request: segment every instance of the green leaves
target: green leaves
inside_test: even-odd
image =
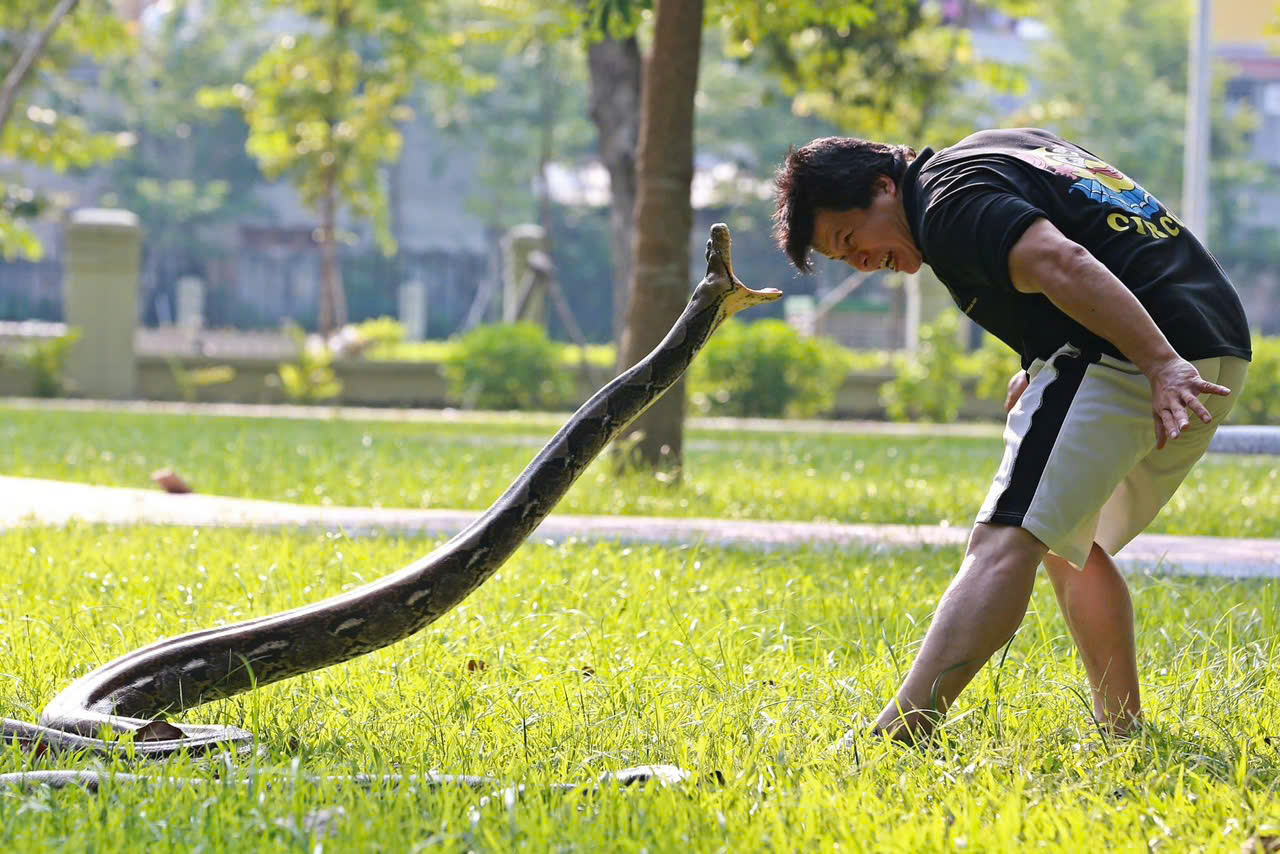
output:
[[[1244,391],[1228,419],[1234,424],[1280,424],[1280,338],[1255,336],[1252,343],[1253,357]]]
[[[34,261],[40,260],[43,256],[43,246],[28,225],[19,218],[0,211],[0,257],[7,261],[23,258]]]
[[[237,108],[250,128],[246,148],[269,178],[285,177],[293,182],[303,200],[318,211],[334,198],[360,217],[372,219],[379,243],[386,252],[395,251],[380,171],[398,160],[403,143],[397,124],[413,117],[406,100],[429,68],[448,77],[453,64],[446,60],[436,70],[430,60],[442,57],[445,43],[424,13],[437,4],[410,4],[410,9],[377,0],[340,0],[336,2],[301,0],[291,4],[275,2],[307,17],[306,25],[276,38],[247,72],[242,83],[203,90],[198,97],[205,108]]]
[[[980,93],[962,95],[962,83],[979,75],[968,32],[943,25],[935,8],[904,0],[869,3],[830,3],[813,1],[796,3],[726,4],[718,6],[736,53],[744,58],[758,56],[777,74],[797,116],[817,116],[861,136],[914,143],[924,138],[950,138],[971,129]],[[984,71],[986,85],[1004,87],[1017,85],[1018,74],[1008,70],[999,75]]]
[[[1028,110],[1027,121],[1041,125],[1052,124],[1054,129],[1094,150],[1168,204],[1175,203],[1181,190],[1182,151],[1181,140],[1185,118],[1186,45],[1188,22],[1185,4],[1171,4],[1158,9],[1133,0],[1119,2],[1051,0],[1043,5],[1046,22],[1055,36],[1039,50],[1037,77],[1043,81],[1040,102]],[[1134,33],[1141,32],[1141,50],[1134,50]]]
[[[443,369],[449,384],[450,396],[468,408],[495,409],[521,409],[554,408],[570,398],[573,392],[573,379],[559,356],[560,346],[550,340],[544,328],[531,322],[479,326],[458,340],[456,348],[444,362]]]
[[[1036,77],[1041,83],[1039,100],[1012,121],[1047,126],[1089,147],[1175,210],[1180,206],[1186,112],[1187,48],[1190,8],[1186,2],[1154,5],[1137,0],[1045,0],[1042,14],[1053,35],[1039,52]],[[1219,73],[1210,99],[1213,111],[1211,134],[1213,202],[1210,235],[1200,235],[1227,267],[1273,268],[1280,260],[1280,232],[1252,225],[1248,200],[1277,186],[1276,179],[1250,155],[1247,141],[1257,117],[1240,102],[1227,107],[1224,75]]]
[[[109,0],[81,0],[77,7],[57,29],[37,68],[43,72],[65,68],[69,58],[77,55],[100,59],[129,49],[134,39],[123,17],[117,14]],[[0,68],[9,69],[29,34],[44,24],[54,4],[45,0],[7,0],[0,8],[0,31],[7,35],[0,43]]]
[[[217,180],[198,185],[193,181],[182,179],[165,181],[152,178],[144,178],[137,181],[136,192],[153,206],[166,206],[171,212],[172,219],[186,221],[210,214],[218,210],[225,200],[228,192],[228,182]]]
[[[280,363],[275,378],[288,399],[295,403],[317,403],[339,397],[344,386],[333,369],[334,354],[324,341],[311,342],[300,328],[291,325],[288,330],[297,348],[297,360],[291,363]]]
[[[132,44],[122,22],[105,0],[85,0],[64,19],[49,17],[51,4],[30,0],[8,0],[0,10],[0,78],[7,84],[22,84],[16,91],[12,111],[0,117],[0,159],[13,159],[62,172],[113,157],[132,142],[127,136],[93,133],[80,115],[70,91],[74,88],[61,74],[86,56],[101,58]],[[0,172],[0,189],[5,192],[0,204],[0,254],[5,258],[40,258],[43,249],[25,220],[39,212],[34,193],[25,188],[6,185]],[[7,78],[29,46],[41,46],[40,32],[52,33],[32,66],[21,65],[31,73]],[[26,197],[32,204],[13,204],[14,199]]]
[[[92,133],[83,117],[63,115],[52,109],[32,105],[25,108],[23,117],[13,117],[0,140],[0,154],[35,165],[63,172],[75,168],[85,168],[97,162],[116,156],[133,141],[128,135]],[[31,116],[40,116],[40,121],[32,121]]]
[[[33,260],[39,260],[43,254],[42,246],[26,223],[37,215],[43,206],[43,200],[31,189],[23,186],[7,184],[0,180],[0,256],[7,260],[23,257]]]
[[[734,320],[726,322],[708,343],[704,351],[691,367],[690,384],[692,405],[702,414],[754,417],[813,417],[830,413],[835,401],[835,393],[849,371],[850,359],[848,352],[831,341],[802,336],[781,319],[764,319],[749,324]]]
[[[66,361],[72,348],[82,335],[78,328],[70,328],[66,334],[55,338],[33,339],[25,343],[18,352],[19,360],[26,368],[31,378],[33,396],[48,398],[61,396],[66,392],[67,380],[65,373]]]
[[[898,376],[881,387],[881,399],[891,419],[898,421],[930,421],[945,423],[955,421],[964,399],[961,364],[964,351],[960,341],[960,315],[954,311],[945,311],[932,323],[921,326],[919,348],[916,353],[895,356],[894,361]]]

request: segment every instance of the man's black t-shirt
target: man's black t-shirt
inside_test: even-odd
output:
[[[1249,330],[1239,297],[1211,253],[1159,201],[1121,173],[1086,150],[1037,128],[980,131],[935,154],[927,148],[909,166],[903,182],[907,220],[924,258],[965,313],[1020,354],[1024,365],[1048,356],[1068,342],[1084,350],[1125,358],[1111,343],[1086,330],[1040,294],[1021,293],[1013,287],[1007,262],[1012,247],[1036,218],[1045,217],[1068,238],[1084,247],[1135,294],[1181,357],[1190,360],[1220,356],[1251,358]]]

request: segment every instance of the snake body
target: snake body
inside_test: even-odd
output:
[[[717,223],[706,246],[707,272],[669,333],[649,355],[605,385],[579,408],[492,506],[463,531],[427,555],[400,570],[352,591],[284,612],[162,640],[122,656],[77,679],[47,704],[39,725],[7,719],[2,722],[5,739],[47,749],[115,753],[122,749],[120,740],[99,738],[103,730],[134,734],[129,747],[136,756],[162,757],[177,751],[246,746],[253,734],[235,727],[168,723],[162,717],[271,683],[340,663],[408,638],[450,610],[491,576],[535,529],[599,452],[678,379],[718,326],[734,312],[780,297],[780,291],[747,289],[732,272],[729,228]]]

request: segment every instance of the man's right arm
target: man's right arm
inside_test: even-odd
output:
[[[1085,248],[1067,238],[1048,219],[1040,218],[1030,225],[1011,249],[1008,262],[1012,284],[1021,292],[1043,294],[1058,308],[1092,332],[1109,341],[1148,377],[1152,390],[1152,406],[1158,448],[1179,435],[1189,422],[1186,412],[1189,408],[1207,423],[1212,417],[1196,396],[1202,393],[1229,395],[1231,390],[1203,379],[1193,365],[1180,357],[1134,294]]]

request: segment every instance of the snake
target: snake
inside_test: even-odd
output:
[[[678,380],[717,328],[732,314],[781,297],[778,288],[749,289],[732,270],[732,241],[726,224],[713,224],[706,246],[707,271],[667,334],[649,354],[599,389],[571,416],[492,505],[457,535],[407,566],[347,592],[278,613],[164,639],[118,657],[73,681],[43,709],[38,724],[4,718],[3,738],[27,750],[163,758],[184,751],[191,753],[250,749],[255,735],[239,727],[171,722],[168,717],[191,708],[356,658],[410,637],[450,611],[498,570],[545,518],[600,452]],[[0,776],[0,784],[96,785],[95,771],[32,771]],[[613,773],[622,783],[662,776],[670,766],[640,766]],[[485,785],[494,780],[463,775],[426,775],[425,782]]]

